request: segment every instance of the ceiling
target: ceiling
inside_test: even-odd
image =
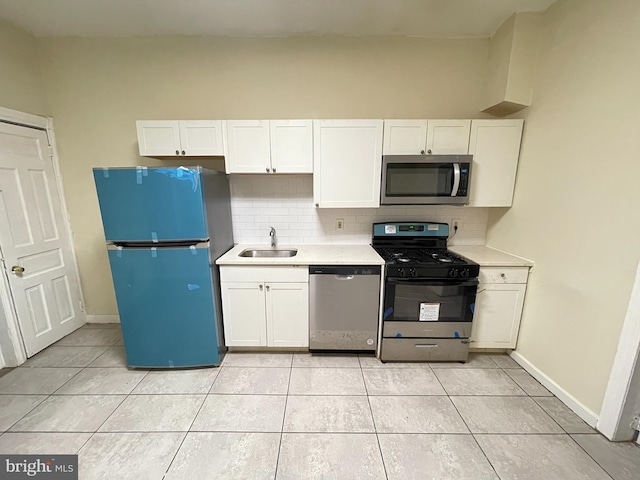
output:
[[[56,36],[111,37],[165,35],[201,35],[253,37],[338,35],[359,36],[389,35],[450,38],[455,37],[490,37],[502,22],[515,12],[528,11],[543,11],[556,0],[0,0],[0,17],[40,37]]]

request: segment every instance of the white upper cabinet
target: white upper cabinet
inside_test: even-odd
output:
[[[226,138],[225,161],[226,173],[271,173],[270,133],[268,120],[228,120],[225,122]]]
[[[140,156],[172,156],[181,155],[180,130],[178,121],[136,121],[139,150]]]
[[[270,127],[271,153],[271,163],[272,173],[313,173],[313,124],[311,120],[270,120]]]
[[[186,155],[195,156],[220,156],[224,155],[222,126],[222,121],[198,120],[179,121],[181,146],[181,150],[184,150]]]
[[[226,121],[226,143],[225,164],[227,173],[313,173],[313,132],[311,120],[238,120],[236,121]]]
[[[389,155],[393,154],[402,155],[435,154],[468,154],[471,120],[384,120],[383,155]]]
[[[474,156],[471,174],[470,201],[468,205],[482,207],[510,207],[512,203],[523,127],[523,120],[519,119],[512,120],[472,120],[469,151]]]
[[[390,155],[394,154],[405,155],[411,155],[424,154],[426,151],[426,144],[428,120],[384,120],[383,155]]]
[[[314,202],[317,208],[336,208],[351,207],[355,208],[380,207],[381,162],[383,131],[383,120],[315,120],[313,124],[314,128]]]
[[[171,121],[136,121],[139,150],[141,156],[223,156],[222,125],[222,120],[182,121],[175,120]]]
[[[429,154],[468,154],[469,142],[471,124],[471,120],[429,120],[428,123],[426,139],[426,152]]]

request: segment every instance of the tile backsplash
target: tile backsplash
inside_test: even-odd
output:
[[[230,175],[234,239],[236,243],[268,244],[270,240],[268,235],[270,226],[276,227],[279,244],[314,243],[343,243],[366,244],[371,243],[372,223],[387,221],[431,221],[449,223],[452,218],[460,219],[458,232],[450,241],[450,245],[484,245],[488,213],[488,208],[478,208],[443,206],[386,206],[378,208],[318,209],[313,205],[313,175]],[[344,219],[344,230],[336,231],[337,218]]]

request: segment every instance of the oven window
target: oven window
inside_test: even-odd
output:
[[[452,191],[453,181],[453,168],[451,164],[426,164],[404,163],[395,163],[386,165],[386,180],[385,195],[389,197],[418,196],[450,196]]]
[[[439,315],[439,321],[452,321],[456,322],[472,320],[477,285],[437,285],[429,286],[422,284],[417,285],[409,283],[393,284],[387,282],[387,294],[385,300],[385,311],[389,313],[389,318],[385,314],[385,319],[397,321],[419,321],[421,303],[436,303],[440,304]]]

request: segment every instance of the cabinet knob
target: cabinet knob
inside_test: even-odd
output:
[[[274,168],[272,169],[273,173],[276,173],[276,168]]]
[[[17,266],[13,266],[11,271],[15,274],[18,275],[22,274],[25,270],[24,267],[16,265]]]
[[[432,154],[432,150],[430,149],[428,150],[427,151],[428,154]]]
[[[266,171],[268,174],[270,171],[270,170],[267,166]]]
[[[425,154],[425,150],[421,150],[420,154],[421,152],[421,154]]]
[[[180,151],[178,150],[175,151],[176,155],[180,155]]]
[[[181,155],[185,155],[185,151],[183,149],[181,153],[183,154]]]
[[[268,284],[266,287],[267,292],[268,291],[270,291],[270,287]]]
[[[505,273],[501,273],[500,275],[504,280],[505,276],[506,278]]]
[[[263,285],[261,283],[259,286],[260,291],[264,290],[263,289]]]
[[[319,206],[318,202],[317,204],[316,202],[315,207],[318,208]]]

